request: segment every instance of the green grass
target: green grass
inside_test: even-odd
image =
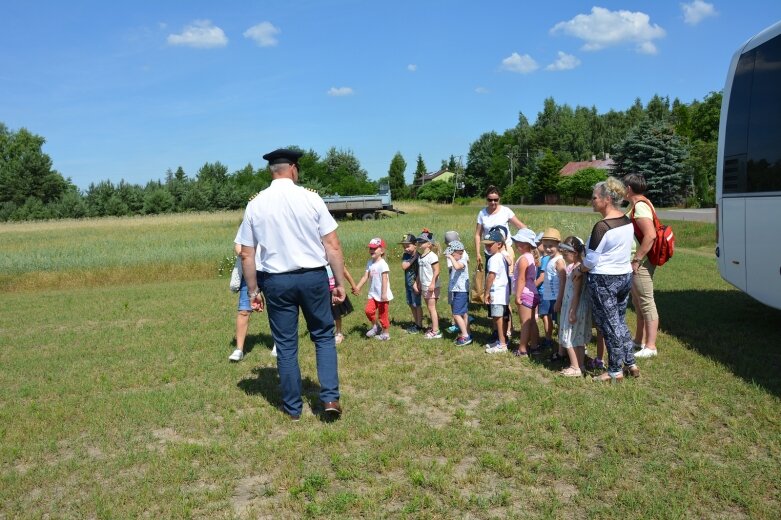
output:
[[[364,339],[363,298],[352,298],[357,311],[343,320],[348,339],[339,347],[344,419],[332,424],[317,421],[318,387],[312,347],[301,326],[305,413],[301,423],[289,423],[278,410],[278,383],[266,316],[252,316],[247,358],[240,364],[228,364],[235,319],[235,296],[227,290],[228,277],[216,278],[216,264],[229,251],[241,213],[0,226],[0,255],[5,283],[0,305],[0,518],[80,517],[227,518],[367,517],[440,518],[773,518],[781,517],[781,388],[777,330],[781,315],[733,290],[719,278],[712,255],[713,225],[674,222],[679,248],[670,263],[659,269],[655,278],[662,325],[659,357],[641,362],[642,378],[615,387],[562,378],[545,361],[486,356],[478,346],[456,348],[447,340],[424,342],[399,330],[410,319],[403,297],[398,247],[388,254],[394,291],[392,341],[383,344]],[[352,273],[360,273],[367,259],[365,243],[376,234],[393,243],[406,231],[458,229],[471,251],[476,207],[408,206],[409,215],[369,223],[344,221],[339,229]],[[597,216],[528,211],[520,217],[536,230],[550,225],[585,238]],[[483,342],[489,333],[484,310],[476,310],[475,335]],[[19,278],[67,281],[44,286],[18,282]]]

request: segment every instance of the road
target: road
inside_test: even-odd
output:
[[[716,223],[715,208],[705,208],[703,209],[661,209],[657,210],[657,215],[661,221],[669,220],[690,221]],[[593,212],[592,207],[582,206],[544,205],[507,205],[513,209],[527,209],[553,211],[583,213],[589,213]]]

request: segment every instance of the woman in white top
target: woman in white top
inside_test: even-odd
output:
[[[494,186],[489,186],[486,193],[487,206],[479,212],[476,225],[474,238],[475,244],[475,251],[478,252],[477,259],[477,265],[478,269],[483,269],[483,259],[479,253],[483,249],[485,256],[486,264],[489,256],[486,248],[481,248],[481,242],[486,234],[493,228],[498,226],[502,228],[502,232],[505,238],[506,250],[512,251],[512,246],[511,235],[509,224],[512,223],[517,229],[526,228],[526,226],[514,213],[511,209],[500,204],[501,195],[498,189]]]
[[[619,207],[626,193],[623,182],[610,176],[606,181],[595,184],[592,198],[592,208],[604,217],[594,225],[586,249],[586,255],[578,270],[581,274],[588,272],[587,283],[592,304],[593,317],[598,329],[604,337],[609,353],[608,371],[594,378],[599,381],[623,380],[623,371],[637,378],[640,373],[635,363],[632,337],[625,320],[626,309],[632,286],[632,268],[630,259],[634,236],[632,223]]]

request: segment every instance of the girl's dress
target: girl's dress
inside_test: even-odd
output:
[[[335,304],[332,303],[332,313],[335,320],[343,317],[353,312],[354,309],[348,297],[346,295],[343,302]],[[329,289],[333,290],[335,286],[335,279],[329,264],[326,268],[329,281]]]
[[[588,295],[585,280],[582,281],[581,288],[581,294],[578,307],[576,313],[576,321],[574,324],[569,322],[569,311],[574,295],[574,289],[573,274],[575,269],[579,264],[574,263],[566,266],[566,280],[561,310],[559,317],[559,342],[562,347],[567,348],[572,348],[578,346],[584,346],[592,339],[592,324],[591,301]]]

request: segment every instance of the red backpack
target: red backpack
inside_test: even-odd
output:
[[[651,249],[646,255],[650,263],[656,266],[660,266],[666,263],[674,254],[675,239],[672,227],[661,224],[652,205],[648,199],[644,197],[639,200],[648,204],[652,211],[654,227],[656,231],[656,239]],[[635,209],[634,205],[630,215],[632,221],[635,235],[639,242],[642,242],[643,235],[634,218]]]

